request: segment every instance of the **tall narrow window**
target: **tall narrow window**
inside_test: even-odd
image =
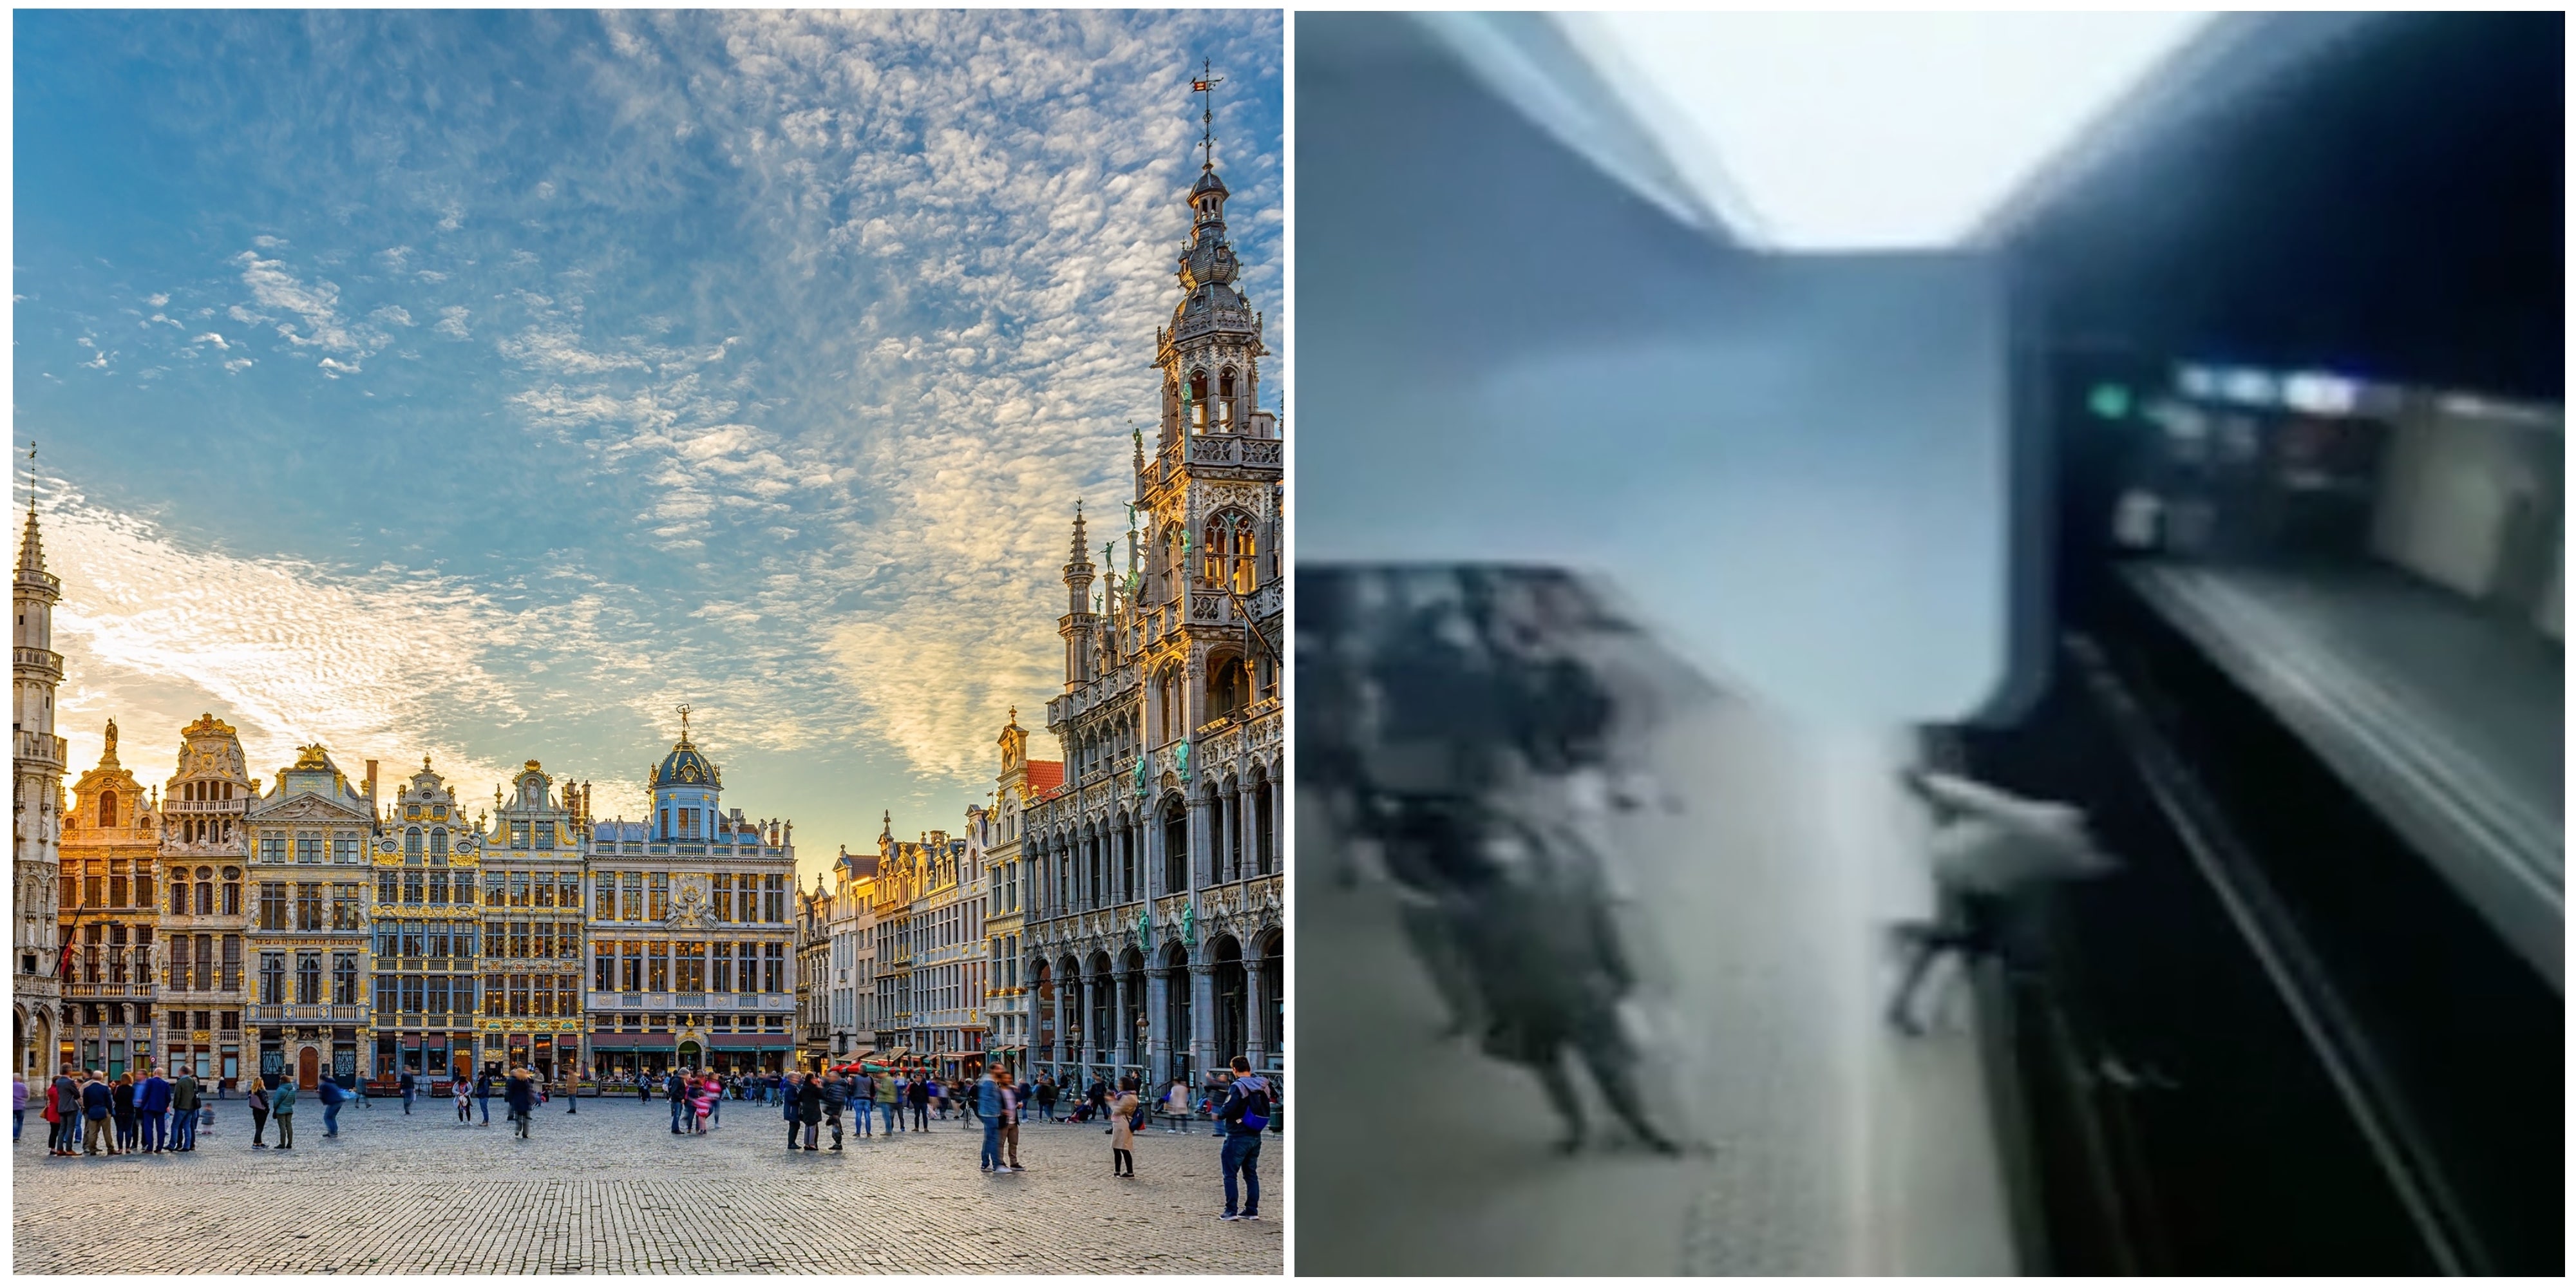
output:
[[[644,945],[642,941],[627,940],[622,942],[621,958],[622,962],[621,985],[623,992],[641,992],[644,985]]]
[[[422,863],[424,855],[423,845],[424,837],[423,830],[418,827],[410,827],[405,831],[403,846],[404,860],[406,864],[416,865]]]
[[[733,875],[719,873],[715,875],[712,884],[713,918],[720,923],[733,921]]]
[[[626,921],[640,921],[645,919],[645,910],[643,894],[643,874],[639,872],[623,873],[622,886],[623,893],[620,908],[619,919]]]
[[[333,977],[333,1003],[343,1005],[355,1005],[358,1001],[358,971],[356,954],[345,952],[334,954]]]
[[[428,862],[434,865],[445,865],[448,861],[448,834],[446,828],[432,828],[429,834]]]
[[[117,826],[119,800],[114,790],[103,790],[99,796],[99,826],[103,828],[113,828]]]
[[[663,992],[669,990],[669,945],[667,941],[650,941],[647,946],[647,992]]]
[[[307,951],[297,954],[296,1000],[298,1004],[316,1004],[321,1001],[322,987],[322,969],[320,953]]]
[[[616,985],[615,971],[616,963],[614,942],[601,941],[594,944],[594,964],[593,987],[595,991],[604,992],[615,991]]]
[[[646,911],[646,920],[658,922],[668,918],[669,874],[664,872],[648,873],[648,901]]]
[[[785,992],[784,953],[783,945],[773,942],[765,946],[763,984],[762,991],[770,993]]]

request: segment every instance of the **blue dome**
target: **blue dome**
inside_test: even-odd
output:
[[[654,770],[648,786],[656,788],[675,786],[701,786],[721,788],[720,774],[716,767],[704,757],[684,735]]]

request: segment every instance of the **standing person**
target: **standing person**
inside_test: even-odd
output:
[[[1094,1117],[1105,1116],[1108,1110],[1110,1099],[1110,1091],[1107,1079],[1102,1076],[1095,1076],[1085,1093],[1086,1102],[1091,1106]]]
[[[81,1115],[85,1130],[83,1152],[90,1155],[100,1154],[103,1141],[113,1153],[113,1138],[111,1134],[112,1093],[108,1084],[98,1072],[93,1070],[86,1073],[80,1086]]]
[[[1058,1106],[1061,1096],[1061,1086],[1053,1079],[1052,1075],[1041,1075],[1040,1095],[1042,1107],[1049,1123],[1058,1121]]]
[[[474,1093],[478,1080],[459,1077],[454,1081],[452,1089],[458,1123],[472,1124],[474,1117]],[[486,1092],[488,1106],[488,1086]]]
[[[65,1136],[65,1126],[70,1116],[64,1112],[62,1099],[55,1083],[49,1082],[44,1091],[44,1106],[42,1114],[48,1125],[47,1148],[49,1157],[60,1157],[68,1152],[63,1147]]]
[[[912,1081],[908,1090],[908,1098],[912,1113],[912,1131],[927,1132],[931,1082],[926,1076],[916,1076]]]
[[[30,1093],[23,1074],[13,1074],[13,1145],[22,1134],[25,1109],[30,1097]]]
[[[354,1080],[352,1095],[355,1102],[362,1108],[369,1107],[371,1103],[367,1095],[366,1089],[368,1080],[364,1077],[359,1077]]]
[[[532,1072],[523,1067],[514,1067],[509,1073],[505,1094],[511,1117],[517,1124],[517,1138],[529,1139],[536,1098],[535,1080]]]
[[[995,1076],[1001,1091],[1001,1120],[999,1132],[1008,1170],[1015,1173],[1026,1170],[1018,1157],[1019,1129],[1025,1106],[1021,1089],[1015,1085],[1013,1077],[1008,1068],[998,1070]]]
[[[408,1116],[411,1112],[416,1084],[416,1074],[406,1067],[401,1073],[398,1082],[399,1092],[404,1112]]]
[[[267,1090],[266,1078],[254,1074],[249,1087],[248,1103],[254,1120],[253,1148],[268,1148],[261,1138],[270,1115],[270,1102]]]
[[[270,1098],[271,1115],[279,1134],[278,1149],[292,1149],[292,1119],[299,1090],[292,1079],[282,1074],[277,1079]]]
[[[1227,1135],[1220,1154],[1227,1206],[1220,1220],[1257,1219],[1260,1194],[1257,1170],[1263,1132],[1268,1125],[1271,1109],[1267,1081],[1251,1073],[1248,1058],[1236,1055],[1231,1062],[1232,1076],[1229,1080],[1225,1105],[1218,1115]],[[1236,1207],[1238,1173],[1245,1187],[1241,1212]]]
[[[1110,1107],[1113,1162],[1113,1175],[1134,1179],[1134,1120],[1140,1110],[1141,1102],[1137,1092],[1137,1079],[1130,1076],[1122,1079],[1120,1095]]]
[[[711,1073],[693,1087],[694,1128],[697,1134],[704,1134],[709,1128],[716,1112],[716,1105],[721,1097],[721,1085]]]
[[[780,1097],[783,1118],[787,1125],[787,1149],[793,1151],[799,1148],[798,1138],[800,1127],[796,1103],[798,1090],[792,1078],[782,1084]]]
[[[154,1068],[147,1068],[146,1075],[137,1088],[136,1098],[138,1119],[140,1124],[142,1151],[146,1153],[160,1153],[166,1148],[168,1115],[172,1085]]]
[[[874,1138],[874,1120],[878,1104],[878,1088],[876,1078],[863,1064],[854,1075],[851,1093],[855,1100],[856,1126],[861,1137]]]
[[[495,1079],[493,1071],[488,1067],[478,1075],[477,1088],[481,1126],[489,1126],[489,1102],[495,1090]]]
[[[936,1118],[944,1120],[948,1117],[947,1088],[935,1073],[928,1076],[927,1083],[929,1104]]]
[[[201,1110],[200,1088],[192,1071],[183,1065],[173,1086],[171,1094],[172,1124],[172,1147],[175,1152],[192,1152],[195,1146],[196,1131]]]
[[[1011,1169],[1003,1162],[1002,1141],[1002,1123],[1005,1116],[1005,1095],[1000,1084],[989,1067],[973,1089],[973,1106],[983,1124],[984,1138],[979,1159],[979,1170],[988,1173],[1007,1174]]]
[[[114,1129],[114,1146],[110,1153],[126,1154],[136,1152],[138,1141],[135,1076],[129,1071],[116,1076],[111,1086]]]
[[[899,1129],[902,1109],[900,1083],[895,1073],[889,1068],[881,1067],[875,1076],[881,1114],[885,1115],[881,1133],[888,1138]]]
[[[1163,1098],[1163,1111],[1171,1120],[1171,1124],[1166,1130],[1177,1134],[1183,1130],[1180,1124],[1190,1116],[1189,1092],[1185,1079],[1175,1076]]]
[[[651,1099],[652,1091],[652,1082],[640,1069],[635,1078],[635,1086],[638,1092],[640,1103],[649,1104]]]
[[[710,1072],[707,1076],[707,1081],[710,1085],[711,1097],[707,1113],[707,1126],[711,1129],[720,1128],[721,1108],[724,1089],[722,1080],[719,1075]]]
[[[850,1101],[850,1089],[841,1074],[835,1072],[826,1074],[821,1088],[822,1102],[821,1110],[823,1119],[829,1124],[832,1138],[831,1152],[840,1152],[843,1146],[842,1116]]]
[[[578,1069],[571,1071],[567,1085],[567,1115],[577,1114],[577,1107],[579,1096],[580,1074]]]

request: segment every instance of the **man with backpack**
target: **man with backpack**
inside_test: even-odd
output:
[[[1263,1131],[1268,1127],[1271,1113],[1271,1099],[1267,1081],[1252,1073],[1248,1058],[1239,1055],[1231,1061],[1232,1075],[1228,1082],[1226,1100],[1218,1115],[1225,1134],[1220,1158],[1227,1204],[1220,1220],[1257,1219],[1260,1192],[1257,1171]],[[1237,1210],[1237,1173],[1244,1182],[1242,1210]]]
[[[331,1138],[337,1135],[336,1117],[347,1095],[334,1078],[325,1077],[319,1081],[318,1096],[323,1106],[324,1138]]]

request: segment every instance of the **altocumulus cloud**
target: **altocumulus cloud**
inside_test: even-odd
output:
[[[1250,293],[1280,338],[1279,16],[1266,12],[1082,13],[155,14],[110,42],[173,93],[78,108],[132,111],[184,141],[213,252],[111,230],[60,232],[60,262],[128,267],[22,273],[21,392],[64,354],[75,378],[21,406],[21,426],[77,440],[60,468],[73,479],[116,473],[119,497],[167,509],[170,530],[133,527],[89,501],[62,519],[87,545],[124,550],[123,589],[82,609],[83,641],[115,652],[105,671],[235,693],[278,745],[333,729],[512,763],[504,740],[584,723],[627,792],[636,737],[691,699],[718,751],[812,769],[796,812],[873,837],[875,805],[952,811],[990,787],[992,737],[1007,705],[1029,708],[1056,689],[1059,574],[1077,496],[1103,534],[1127,494],[1128,426],[1153,414],[1152,335],[1171,307],[1198,124],[1186,82],[1204,55],[1226,74],[1218,151]],[[286,655],[227,648],[224,633],[287,630],[274,608],[198,612],[213,593],[293,584],[300,630],[347,627],[312,643],[361,652],[366,614],[382,609],[420,638],[349,672],[365,678],[338,707],[292,680]],[[242,440],[235,494],[199,510],[185,471],[152,472],[153,426],[193,418]],[[86,320],[147,302],[175,316],[233,320],[221,333],[145,327],[122,343],[171,370],[146,386],[82,337]],[[21,118],[74,110],[44,84],[21,35]],[[76,16],[37,25],[57,60],[90,57]],[[243,515],[296,516],[289,557],[232,556],[291,543]],[[193,571],[139,581],[147,549]],[[144,414],[101,417],[84,381]]]

